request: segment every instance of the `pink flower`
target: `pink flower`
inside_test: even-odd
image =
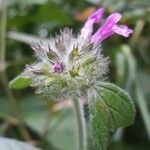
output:
[[[125,37],[129,37],[129,36],[133,31],[130,29],[125,25],[119,25],[117,24],[121,18],[121,14],[119,13],[114,13],[109,16],[106,21],[97,31],[97,32],[92,35],[93,29],[93,25],[94,23],[98,23],[102,18],[104,10],[103,8],[99,8],[94,14],[90,16],[81,31],[81,36],[85,37],[83,38],[87,38],[91,37],[91,42],[95,44],[98,44],[102,42],[102,41],[115,33],[116,33]]]
[[[54,72],[57,73],[61,73],[63,70],[62,62],[61,64],[59,63],[55,63],[53,66]]]
[[[94,23],[99,23],[101,20],[103,16],[104,10],[104,8],[99,8],[98,10],[94,12],[91,16],[88,17],[88,20],[94,20]]]
[[[101,20],[103,16],[104,10],[105,9],[101,8],[99,9],[94,13],[90,16],[89,17],[84,26],[81,30],[81,36],[85,39],[91,36],[91,35],[93,31],[93,27],[94,23],[99,23]]]

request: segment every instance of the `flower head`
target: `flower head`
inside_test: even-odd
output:
[[[81,30],[81,33],[77,36],[72,35],[72,30],[67,29],[67,28],[60,32],[60,34],[53,38],[49,39],[49,41],[44,41],[37,43],[32,44],[32,47],[38,60],[38,62],[34,64],[28,65],[25,70],[21,75],[27,77],[32,78],[32,86],[35,86],[37,89],[37,93],[41,94],[48,95],[50,99],[54,100],[66,96],[66,97],[75,93],[82,95],[84,95],[89,87],[94,86],[104,78],[102,78],[107,72],[107,58],[104,58],[101,52],[101,41],[102,41],[111,35],[115,33],[128,37],[132,30],[128,28],[128,27],[124,25],[118,26],[117,24],[121,17],[120,13],[115,13],[109,16],[103,26],[98,29],[96,33],[93,34],[93,27],[94,23],[99,23],[102,18],[104,10],[103,8],[100,8],[88,18],[84,26]]]

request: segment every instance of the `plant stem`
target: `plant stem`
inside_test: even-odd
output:
[[[86,129],[86,125],[85,120],[83,107],[81,103],[81,100],[78,98],[74,98],[73,100],[75,113],[76,115],[77,122],[78,132],[78,150],[87,150],[87,142]]]

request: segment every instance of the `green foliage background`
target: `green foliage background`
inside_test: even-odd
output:
[[[150,27],[150,4],[149,0],[135,0],[131,1],[127,0],[57,0],[9,0],[7,10],[7,22],[6,45],[6,56],[5,60],[6,64],[5,75],[3,71],[2,63],[0,66],[0,124],[0,136],[10,137],[25,141],[28,141],[37,146],[47,150],[76,150],[74,139],[76,133],[75,126],[74,117],[71,106],[67,103],[65,106],[61,102],[57,103],[52,103],[42,98],[35,95],[33,88],[27,88],[21,91],[15,90],[11,91],[8,87],[7,83],[20,73],[23,69],[25,65],[34,62],[33,53],[31,49],[26,43],[30,42],[38,37],[46,38],[59,32],[59,28],[68,27],[73,28],[75,34],[77,34],[82,26],[85,19],[77,19],[77,15],[81,18],[87,14],[78,12],[87,11],[92,7],[98,8],[97,7],[102,6],[106,8],[106,16],[113,11],[120,11],[123,16],[121,22],[129,25],[134,31],[133,35],[127,39],[118,36],[114,36],[103,42],[103,51],[105,55],[110,57],[110,70],[108,76],[110,81],[125,89],[132,97],[136,106],[136,116],[135,123],[131,126],[124,129],[120,129],[112,136],[109,149],[114,150],[147,150],[150,146],[150,111],[149,113],[150,105],[149,98],[150,100],[150,55],[149,51]],[[0,14],[2,18],[3,5],[2,0],[0,2]],[[18,117],[22,122],[18,121]]]

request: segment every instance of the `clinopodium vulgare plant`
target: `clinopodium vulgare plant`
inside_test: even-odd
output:
[[[135,113],[133,104],[129,96],[126,92],[115,85],[105,81],[108,69],[108,58],[105,58],[102,53],[101,44],[103,40],[116,33],[125,37],[127,37],[133,32],[125,25],[118,25],[118,23],[121,18],[121,13],[114,13],[110,15],[102,26],[93,34],[93,25],[99,23],[103,16],[104,9],[100,8],[88,18],[85,24],[78,35],[74,35],[71,29],[67,28],[61,31],[59,35],[46,41],[44,40],[40,42],[31,44],[31,46],[34,51],[37,58],[37,62],[26,66],[24,72],[11,82],[10,86],[17,89],[25,87],[29,85],[36,87],[36,93],[46,96],[53,101],[59,100],[65,98],[69,98],[73,102],[75,110],[78,130],[78,146],[77,150],[106,150],[107,148],[109,138],[111,133],[120,127],[126,127],[133,123]],[[84,96],[87,100],[89,117],[86,122],[84,116],[84,109],[81,100]]]

